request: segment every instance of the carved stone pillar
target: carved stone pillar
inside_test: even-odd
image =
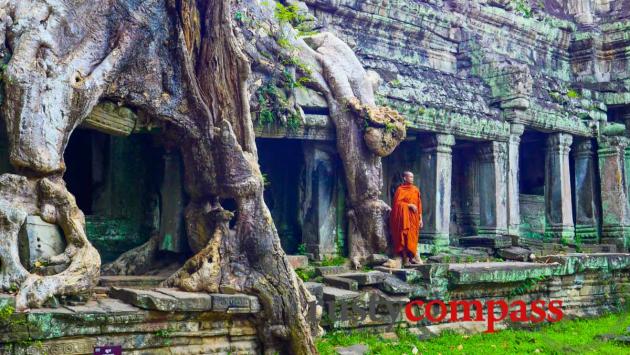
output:
[[[450,213],[451,205],[452,149],[455,142],[454,135],[437,134],[422,146],[421,157],[421,166],[419,174],[419,187],[421,191],[424,227],[420,233],[422,242],[440,246],[449,246]]]
[[[510,127],[510,136],[508,144],[508,165],[507,188],[507,193],[508,201],[507,205],[508,209],[508,234],[513,235],[519,235],[520,223],[519,186],[519,151],[521,136],[524,131],[524,125],[513,123]]]
[[[302,191],[300,197],[302,228],[302,238],[307,251],[314,259],[319,260],[336,255],[337,251],[336,241],[337,229],[336,170],[334,150],[330,145],[305,143],[303,147],[305,169]]]
[[[572,142],[572,136],[564,133],[550,134],[547,140],[547,149],[545,163],[545,213],[546,217],[545,234],[545,239],[551,241],[569,243],[574,242],[574,226],[572,212],[571,187],[570,177],[569,158],[570,146]]]
[[[480,215],[479,212],[479,162],[477,154],[472,150],[462,153],[461,168],[463,175],[461,182],[462,183],[460,196],[460,214],[457,215],[457,220],[460,221],[460,226],[464,235],[469,236],[476,235],[479,224]]]
[[[506,142],[491,142],[482,146],[479,151],[479,187],[480,223],[478,231],[478,235],[502,235],[507,233],[507,144]]]
[[[586,243],[597,243],[598,239],[599,208],[597,202],[599,198],[596,183],[593,145],[590,139],[587,139],[576,142],[574,150],[575,172],[574,176],[575,196],[575,212],[576,210],[575,233],[577,239]]]
[[[626,183],[627,179],[624,158],[628,142],[627,138],[621,137],[608,137],[602,136],[599,140],[599,147],[598,151],[600,180],[600,185],[602,208],[602,221],[601,244],[615,244],[619,247],[623,248],[627,248],[630,234],[630,217],[628,199],[628,187]]]

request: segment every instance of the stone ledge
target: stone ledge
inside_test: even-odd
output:
[[[556,263],[561,265],[556,274],[557,276],[568,275],[587,270],[600,270],[609,271],[626,269],[630,268],[630,254],[626,253],[592,253],[588,254],[580,253],[572,253],[560,255],[548,255],[543,257],[538,260],[539,263]]]
[[[112,287],[109,292],[109,296],[143,309],[163,311],[209,311],[233,313],[255,313],[260,311],[260,305],[256,297],[243,294],[215,294],[184,292],[176,289],[164,288],[158,288],[151,290],[124,288]]]
[[[523,281],[527,279],[554,275],[561,264],[553,262],[548,264],[521,262],[486,262],[484,263],[450,264],[448,271],[450,281],[454,284],[459,285],[479,283],[483,282],[496,283],[502,283]]]

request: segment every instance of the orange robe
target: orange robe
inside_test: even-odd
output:
[[[406,183],[398,187],[394,196],[390,218],[389,225],[393,243],[393,250],[396,255],[400,254],[405,249],[414,256],[416,255],[419,232],[419,221],[422,214],[422,207],[420,195],[420,190],[412,184]],[[417,206],[417,212],[414,212],[408,207],[410,203]]]

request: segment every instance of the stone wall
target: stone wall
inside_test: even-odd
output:
[[[485,305],[490,300],[504,300],[509,304],[520,299],[528,304],[536,300],[542,300],[548,303],[553,300],[561,300],[564,319],[596,316],[620,310],[626,305],[630,296],[630,254],[569,254],[543,257],[538,263],[518,262],[492,262],[449,264],[436,263],[419,266],[413,270],[378,268],[383,274],[378,282],[362,282],[358,276],[351,274],[337,276],[351,278],[358,282],[359,287],[353,291],[336,292],[328,286],[324,288],[321,302],[328,313],[332,310],[327,302],[336,302],[336,322],[328,324],[328,328],[367,328],[381,331],[393,324],[417,328],[421,332],[441,327],[461,330],[472,327],[478,331],[485,331],[487,322],[460,322],[448,324],[451,312],[448,301],[465,300],[476,300]],[[408,322],[402,305],[411,300],[431,301],[440,299],[446,303],[448,316],[441,322],[431,322],[426,319],[419,322]],[[360,320],[361,313],[351,308],[360,304],[364,312],[369,313],[368,305],[371,297],[381,301],[376,319],[367,318]],[[385,305],[386,301],[399,303],[396,322],[391,322],[390,310]],[[340,321],[341,304],[346,304],[350,320]],[[405,283],[394,287],[390,279],[392,275]],[[514,326],[508,322],[500,322],[498,327]],[[458,310],[458,319],[464,317],[462,306]],[[433,307],[434,314],[439,314],[439,307]],[[376,281],[378,275],[372,274],[371,279]],[[332,316],[326,315],[324,320],[330,320]],[[498,318],[499,309],[494,308]],[[488,309],[484,307],[484,318]],[[519,323],[520,326],[532,325]]]

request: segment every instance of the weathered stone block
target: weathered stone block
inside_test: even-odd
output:
[[[204,311],[213,310],[213,298],[209,295],[205,293],[192,293],[166,289],[147,290],[124,288],[112,287],[109,293],[110,297],[119,299],[123,301],[144,309],[167,311]],[[249,302],[246,306],[249,307]]]
[[[316,298],[318,303],[321,304],[323,303],[323,290],[324,286],[322,283],[312,282],[305,282],[304,284],[307,290]]]
[[[505,259],[509,260],[524,261],[528,261],[532,253],[529,249],[513,246],[512,247],[504,248],[498,250],[497,252],[499,256]]]
[[[391,294],[402,295],[408,295],[413,292],[414,288],[408,284],[402,281],[398,278],[392,275],[387,275],[382,282],[378,286],[379,289],[383,291]]]
[[[28,216],[25,223],[20,232],[19,237],[20,240],[19,247],[20,258],[27,269],[34,269],[36,261],[60,254],[65,250],[66,242],[60,227],[54,224],[48,223],[44,221],[38,216]],[[58,269],[57,272],[63,271]]]
[[[324,276],[324,283],[330,286],[335,287],[342,289],[354,291],[358,291],[358,282],[354,280],[347,278],[342,277],[335,275]]]
[[[231,295],[225,294],[211,294],[213,302],[212,311],[229,311],[231,308],[233,311],[229,313],[238,313],[247,312],[245,311],[254,313],[260,311],[260,305],[258,300],[256,297],[242,294],[235,294]]]
[[[358,292],[340,289],[332,287],[324,286],[323,291],[323,298],[325,302],[330,301],[344,301],[354,299],[360,296]]]
[[[316,267],[315,269],[316,275],[321,276],[331,275],[344,273],[349,271],[348,267],[344,265],[340,265],[342,266],[324,266]]]
[[[361,272],[345,273],[337,275],[339,277],[355,280],[360,286],[371,285],[377,284],[382,282],[385,278],[386,274],[379,271],[371,271],[369,272]]]

